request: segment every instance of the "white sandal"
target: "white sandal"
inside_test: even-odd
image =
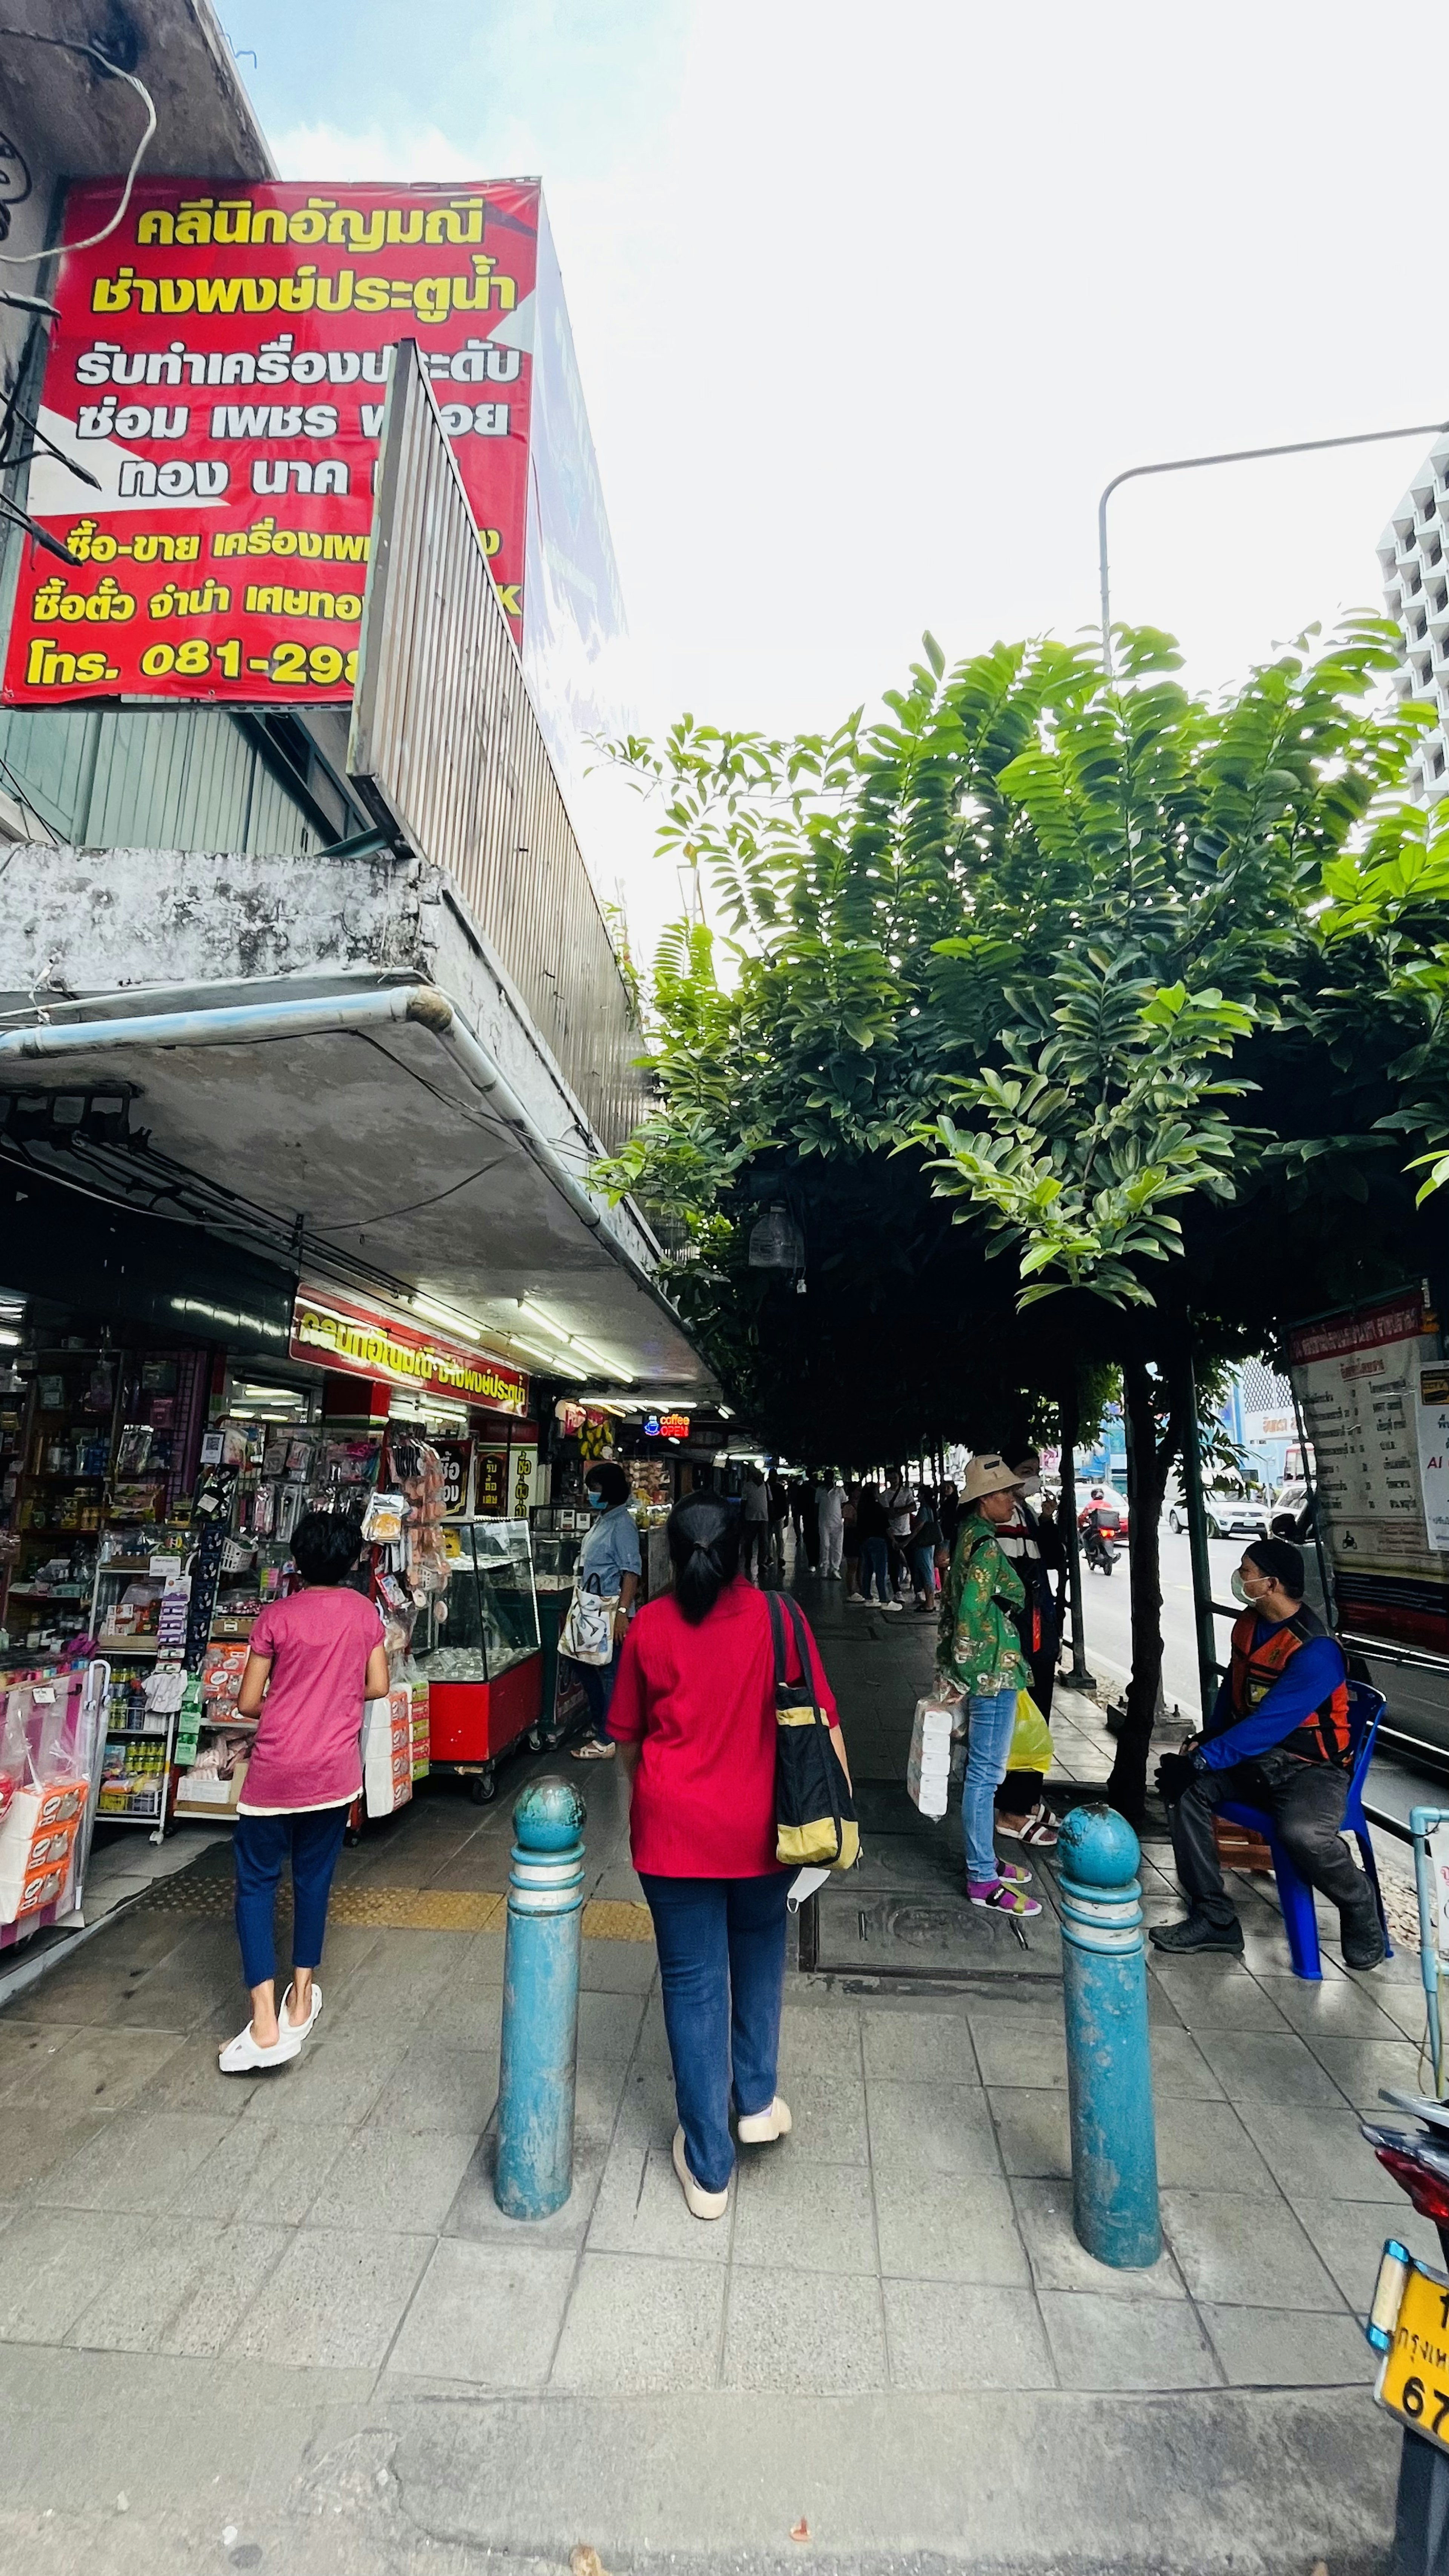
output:
[[[322,1991],[314,1979],[311,1990],[310,2010],[307,2019],[299,2024],[292,2021],[287,2010],[293,1993],[293,1985],[289,1982],[278,2015],[279,2028],[282,2032],[294,2034],[300,2042],[309,2036],[320,2014],[322,2007]]]
[[[218,2069],[224,2074],[239,2074],[275,2068],[292,2061],[301,2053],[302,2035],[282,2027],[277,2042],[264,2048],[255,2040],[250,2023],[219,2052]]]

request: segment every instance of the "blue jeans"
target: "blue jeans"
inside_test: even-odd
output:
[[[891,1599],[887,1542],[884,1536],[869,1536],[862,1539],[860,1551],[860,1579],[862,1594],[868,1599],[871,1593],[871,1585],[874,1578],[878,1599],[883,1603]]]
[[[595,1739],[601,1743],[609,1741],[608,1721],[621,1651],[620,1645],[616,1643],[609,1663],[604,1666],[577,1664],[572,1665],[584,1688]]]
[[[974,1883],[993,1881],[999,1876],[994,1840],[994,1792],[1005,1775],[1014,1726],[1018,1693],[1015,1687],[992,1696],[969,1698],[969,1739],[962,1808],[963,1835],[968,1880]]]
[[[735,2161],[728,2121],[730,2101],[744,2117],[768,2109],[775,2095],[785,1956],[786,1902],[792,1874],[783,1870],[745,1879],[700,1879],[640,1874],[654,1924],[661,1974],[663,2008],[689,2171],[706,2191],[725,2190]]]
[[[935,1599],[934,1543],[915,1546],[910,1550],[914,1590],[930,1602]]]
[[[253,1988],[275,1978],[274,1906],[284,1862],[290,1852],[294,1899],[293,1966],[314,1969],[321,1961],[331,1881],[342,1846],[349,1807],[343,1806],[292,1815],[237,1815],[234,1840],[236,1882],[235,1915],[246,1986]]]

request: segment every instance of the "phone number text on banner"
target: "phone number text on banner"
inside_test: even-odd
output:
[[[390,346],[404,336],[417,340],[515,638],[521,639],[539,189],[529,183],[442,187],[266,185],[223,199],[213,183],[166,181],[139,188],[117,234],[62,259],[39,421],[46,442],[31,468],[29,512],[68,549],[73,569],[26,545],[3,678],[5,702],[37,704],[87,697],[186,697],[273,705],[346,699],[354,687]],[[65,234],[81,241],[108,221],[117,189],[108,182],[71,190]]]

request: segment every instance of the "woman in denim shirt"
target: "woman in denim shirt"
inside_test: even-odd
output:
[[[972,1459],[961,1492],[961,1517],[943,1590],[938,1655],[938,1679],[968,1696],[969,1741],[962,1811],[968,1898],[972,1904],[1018,1916],[1036,1915],[1042,1907],[1024,1892],[1032,1874],[1023,1864],[998,1862],[994,1842],[994,1794],[1005,1773],[1014,1728],[1017,1696],[1031,1681],[1012,1613],[1024,1607],[1025,1593],[1019,1576],[996,1541],[995,1527],[1012,1519],[1022,1489],[1014,1471],[994,1452]]]
[[[584,1485],[590,1509],[597,1515],[583,1542],[576,1577],[584,1589],[596,1589],[602,1596],[618,1595],[612,1658],[607,1666],[574,1665],[587,1697],[593,1731],[590,1739],[573,1750],[574,1760],[613,1759],[616,1748],[608,1733],[608,1721],[619,1657],[640,1583],[641,1561],[638,1528],[629,1505],[630,1486],[622,1468],[610,1461],[589,1467]]]

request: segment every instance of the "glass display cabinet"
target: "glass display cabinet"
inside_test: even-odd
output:
[[[429,1596],[419,1612],[411,1643],[417,1674],[429,1682],[430,1767],[468,1776],[474,1802],[484,1803],[495,1794],[495,1763],[502,1753],[537,1726],[542,1710],[542,1651],[528,1522],[488,1519],[449,1524],[444,1533],[450,1562],[446,1591]]]

